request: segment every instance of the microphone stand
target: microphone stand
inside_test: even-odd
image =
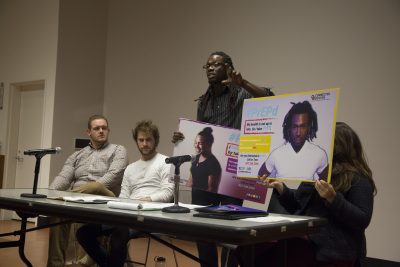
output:
[[[186,207],[180,206],[179,205],[179,195],[180,175],[180,165],[183,163],[179,161],[175,163],[173,163],[175,167],[174,184],[175,185],[174,192],[174,204],[173,206],[165,207],[162,210],[162,212],[173,213],[190,213],[190,209]]]
[[[34,182],[33,187],[32,194],[27,193],[23,193],[20,195],[21,197],[38,198],[45,198],[48,196],[41,194],[36,194],[37,190],[37,186],[39,175],[41,158],[45,155],[47,154],[45,153],[37,153],[36,155],[35,153],[36,161],[34,175]]]

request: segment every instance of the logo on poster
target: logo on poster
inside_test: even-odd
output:
[[[279,105],[274,106],[268,105],[270,106],[259,107],[261,108],[255,107],[250,108],[247,112],[247,117],[253,118],[256,117],[276,117],[278,112]]]
[[[327,93],[318,93],[311,95],[311,100],[314,101],[320,101],[329,100],[330,92],[325,92]]]

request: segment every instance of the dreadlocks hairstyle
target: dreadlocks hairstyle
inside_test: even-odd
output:
[[[375,184],[372,177],[372,172],[368,165],[360,139],[354,130],[344,122],[337,122],[336,126],[333,157],[332,174],[331,183],[335,190],[341,192],[346,192],[351,187],[355,174],[361,175],[369,180],[374,190],[374,195],[377,192]]]
[[[286,115],[282,126],[283,128],[283,133],[284,139],[288,142],[290,142],[290,128],[292,123],[292,119],[293,115],[298,114],[308,114],[308,116],[310,120],[310,127],[309,132],[307,138],[308,141],[312,141],[316,137],[316,133],[318,130],[317,114],[313,109],[311,105],[308,101],[304,101],[302,102],[294,103],[290,103],[293,105],[292,107]]]
[[[155,141],[155,146],[157,147],[159,143],[160,136],[158,128],[155,124],[153,124],[151,120],[142,120],[137,123],[135,128],[133,129],[132,130],[133,139],[137,142],[138,133],[141,132],[143,132],[147,134],[150,134],[154,137]]]

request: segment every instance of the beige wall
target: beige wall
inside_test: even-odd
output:
[[[110,1],[109,13],[104,111],[112,123],[112,138],[128,147],[131,158],[137,158],[137,151],[129,131],[136,121],[151,117],[160,127],[162,136],[159,151],[168,154],[172,154],[171,135],[176,128],[179,117],[194,118],[196,104],[193,100],[203,93],[207,85],[202,67],[209,53],[215,50],[224,50],[232,56],[237,69],[249,80],[261,85],[274,86],[277,94],[298,92],[312,89],[341,87],[338,120],[346,121],[360,134],[370,162],[378,188],[373,219],[367,231],[368,256],[399,261],[400,217],[396,211],[399,200],[397,192],[400,185],[400,181],[396,168],[400,143],[397,137],[400,127],[397,122],[400,76],[400,1],[350,1],[346,0],[334,1],[187,1],[183,0],[165,1]]]
[[[2,146],[0,153],[6,155],[6,166],[9,159],[13,160],[16,155],[16,150],[7,155],[8,145],[6,142],[7,135],[8,113],[9,105],[8,101],[9,95],[10,84],[41,80],[45,80],[44,97],[44,111],[42,135],[42,147],[50,147],[52,143],[53,111],[53,103],[55,86],[56,59],[58,24],[58,1],[52,0],[29,1],[23,0],[0,0],[0,82],[4,83],[5,90],[3,110],[0,110],[0,142]],[[39,186],[47,186],[50,166],[50,156],[42,159]],[[13,186],[13,181],[9,181],[6,167],[4,186]]]
[[[103,0],[69,0],[60,2],[59,27],[57,58],[56,90],[54,101],[54,112],[53,145],[63,147],[62,155],[52,156],[50,183],[60,170],[67,156],[74,152],[74,138],[88,138],[86,134],[88,116],[95,114],[103,114],[104,89],[107,17],[107,2]]]
[[[202,67],[211,51],[224,50],[232,56],[236,67],[246,79],[261,85],[273,86],[277,94],[290,93],[319,88],[341,87],[338,119],[348,122],[359,133],[366,150],[378,188],[373,219],[367,231],[368,256],[399,261],[400,218],[397,212],[399,178],[395,169],[400,143],[397,135],[399,128],[396,109],[399,96],[400,70],[400,2],[395,0],[279,1],[271,0],[237,1],[210,1],[163,0],[129,1],[115,0],[106,2],[63,0],[60,6],[59,43],[57,52],[58,1],[46,1],[0,0],[0,36],[6,36],[0,43],[0,80],[6,84],[6,98],[9,83],[20,81],[46,79],[46,126],[43,146],[62,146],[64,150],[61,155],[53,156],[50,178],[56,174],[71,150],[73,137],[84,137],[87,115],[103,111],[110,119],[111,141],[125,145],[128,149],[132,161],[139,156],[130,134],[130,128],[140,119],[149,118],[159,125],[162,136],[159,151],[166,154],[172,154],[171,134],[176,128],[179,117],[195,118],[195,99],[204,92],[207,85]],[[0,140],[4,144],[7,107],[5,102],[5,109],[0,111]],[[54,120],[52,109],[54,100]]]

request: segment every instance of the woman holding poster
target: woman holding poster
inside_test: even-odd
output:
[[[220,183],[222,170],[220,164],[217,159],[212,153],[212,146],[214,142],[214,138],[212,134],[212,127],[207,127],[198,133],[195,139],[194,146],[197,155],[192,163],[191,169],[191,175],[187,183],[187,186],[191,186],[193,188],[207,191],[217,193],[219,184]]]
[[[301,238],[294,238],[287,240],[287,266],[300,266],[347,267],[354,266],[358,261],[366,256],[366,247],[365,230],[368,226],[372,217],[374,197],[376,193],[376,187],[372,177],[372,173],[365,158],[361,143],[356,133],[346,124],[342,122],[337,122],[334,146],[331,185],[323,180],[318,180],[314,183],[302,182],[296,191],[288,188],[279,179],[268,179],[265,175],[260,178],[267,187],[273,188],[279,195],[279,202],[291,214],[322,217],[326,219],[327,223],[320,231]],[[257,246],[256,253],[256,266],[279,266],[279,260],[277,256],[277,243],[268,242]],[[243,261],[246,257],[246,251],[242,247],[241,256]]]

